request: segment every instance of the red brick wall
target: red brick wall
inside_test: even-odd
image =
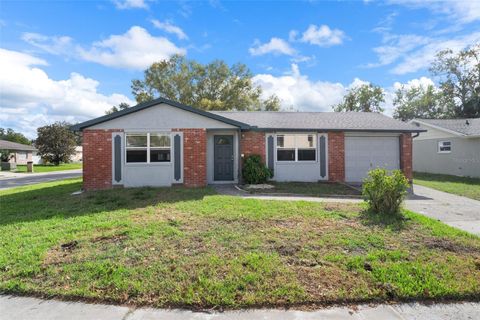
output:
[[[83,186],[84,190],[94,190],[112,188],[112,132],[120,132],[124,131],[120,129],[98,130],[87,130],[89,129],[83,131]]]
[[[345,141],[344,132],[328,132],[328,169],[329,181],[345,181]]]
[[[265,133],[263,132],[251,131],[247,131],[241,133],[240,145],[241,151],[245,158],[250,155],[256,154],[261,156],[264,163],[265,163],[266,159],[265,135]]]
[[[413,178],[412,155],[413,157],[412,148],[412,138],[410,133],[404,133],[400,135],[400,167],[402,171],[409,181],[411,182]]]
[[[183,145],[184,185],[188,187],[201,187],[207,185],[207,138],[206,129],[185,129],[175,129],[172,131],[179,131],[183,132]]]

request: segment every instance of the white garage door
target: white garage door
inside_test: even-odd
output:
[[[399,137],[362,136],[347,136],[345,139],[345,179],[349,182],[360,182],[366,177],[369,170],[380,167],[391,170],[400,168],[400,164]]]

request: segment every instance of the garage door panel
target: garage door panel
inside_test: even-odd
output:
[[[345,137],[345,173],[346,181],[353,182],[361,182],[367,175],[369,170],[376,168],[385,168],[389,170],[398,169],[400,164],[399,157],[399,141],[398,137],[389,137],[372,136],[368,137]]]

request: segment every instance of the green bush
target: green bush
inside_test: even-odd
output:
[[[250,155],[245,159],[242,172],[245,183],[250,184],[259,184],[264,183],[273,176],[271,170],[266,167],[262,160],[260,155]]]
[[[368,204],[370,211],[379,214],[400,214],[400,207],[406,195],[409,184],[406,178],[400,170],[395,170],[390,173],[384,169],[376,169],[369,171],[368,176],[364,181],[362,193],[365,200]]]

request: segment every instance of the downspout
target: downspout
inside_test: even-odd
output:
[[[242,175],[242,162],[241,143],[242,135],[241,128],[238,128],[237,143],[237,149],[238,154],[237,157],[238,165],[237,163],[238,171],[238,184],[242,184],[243,180]]]

